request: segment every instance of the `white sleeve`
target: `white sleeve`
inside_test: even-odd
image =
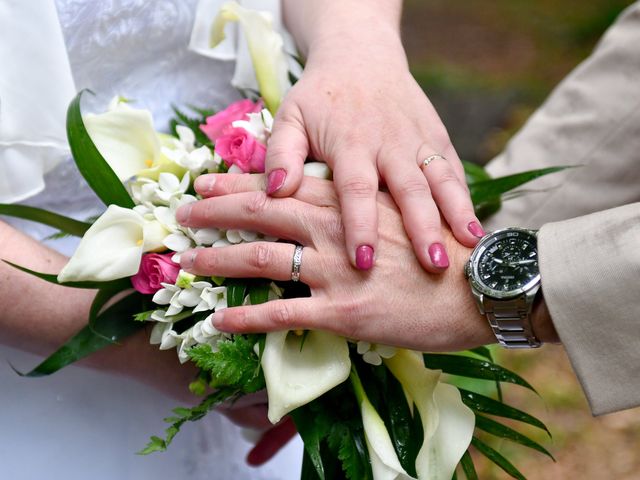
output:
[[[5,0],[0,3],[0,63],[2,70],[0,77],[0,203],[8,203],[22,200],[39,192],[44,188],[44,174],[61,161],[68,153],[65,129],[66,108],[75,94],[75,88],[55,4],[49,0]]]
[[[220,60],[236,60],[236,65],[232,85],[241,90],[258,90],[258,86],[247,44],[238,24],[230,22],[225,26],[225,38],[215,49],[209,46],[209,34],[213,21],[221,6],[229,0],[199,0],[190,42],[189,49],[201,55]],[[281,0],[238,0],[239,4],[246,8],[269,12],[273,19],[274,29],[282,35],[289,68],[294,75],[300,76],[301,68],[295,58],[297,51],[293,39],[283,26]]]

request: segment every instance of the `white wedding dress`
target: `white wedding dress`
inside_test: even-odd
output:
[[[244,458],[251,446],[238,428],[216,412],[199,422],[185,425],[167,452],[141,457],[134,453],[144,446],[149,436],[162,433],[165,425],[162,420],[178,402],[131,380],[73,366],[45,379],[22,379],[11,370],[8,362],[24,370],[34,366],[42,359],[7,347],[0,347],[0,423],[3,434],[0,443],[0,468],[2,478],[25,480],[49,478],[70,480],[161,479],[293,479],[299,477],[302,448],[297,437],[268,464],[258,469],[246,466]],[[239,96],[229,85],[234,63],[217,61],[187,50],[197,0],[55,0],[76,87],[91,89],[99,95],[91,103],[104,105],[113,95],[120,94],[136,100],[136,106],[151,109],[159,129],[166,129],[172,104],[220,108]],[[61,163],[45,176],[45,191],[23,202],[43,207],[83,220],[105,209],[86,185],[70,159]],[[42,240],[51,230],[29,222],[11,221],[15,226]],[[62,239],[49,244],[68,255],[73,251],[77,239]]]

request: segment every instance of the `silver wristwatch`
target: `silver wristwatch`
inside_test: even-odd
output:
[[[530,316],[536,295],[540,289],[540,276],[538,264],[537,241],[537,231],[514,227],[500,230],[488,234],[479,241],[465,267],[465,274],[469,281],[473,295],[481,313],[485,315],[499,343],[505,348],[537,348],[542,344],[536,337],[532,328]]]

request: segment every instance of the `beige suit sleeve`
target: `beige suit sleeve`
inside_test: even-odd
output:
[[[512,225],[518,225],[538,228],[545,223],[574,217],[634,202],[640,199],[640,2],[636,2],[626,10],[604,36],[593,53],[562,82],[508,145],[504,152],[487,165],[489,172],[496,177],[536,168],[563,165],[581,165],[566,172],[546,176],[526,186],[541,191],[504,202],[502,210],[485,224],[491,229]]]
[[[555,326],[588,399],[593,413],[597,415],[640,405],[640,202],[570,220],[544,225],[539,233],[538,244],[543,294]]]
[[[504,175],[535,168],[560,165],[582,165],[578,168],[537,180],[533,187],[543,191],[505,202],[503,209],[486,224],[490,228],[519,225],[542,229],[539,234],[540,265],[543,294],[554,323],[595,415],[640,405],[640,202],[640,178],[640,12],[640,1],[625,11],[605,35],[592,55],[562,82],[501,155],[491,162],[488,170],[494,175]]]

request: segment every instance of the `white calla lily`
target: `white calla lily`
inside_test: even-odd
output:
[[[300,406],[304,405],[330,390],[348,378],[351,366],[347,341],[343,338],[323,331],[309,331],[305,337],[286,331],[267,333],[261,362],[265,378],[269,401],[268,418],[272,423],[276,423],[285,415]]]
[[[471,442],[475,425],[475,415],[462,401],[458,388],[452,385],[440,382],[435,389],[434,396],[439,413],[439,419],[438,426],[432,437],[428,461],[432,463],[434,469],[427,478],[440,479],[451,479],[457,465]]]
[[[351,377],[351,381],[357,398],[360,405],[365,437],[371,465],[374,480],[416,480],[407,473],[401,465],[384,422],[369,400],[358,376],[356,372],[352,370]]]
[[[135,109],[122,102],[112,102],[111,108],[106,112],[99,114],[88,114],[84,116],[83,120],[89,136],[104,159],[122,182],[137,175],[157,179],[159,172],[170,172],[181,177],[187,169],[172,161],[162,154],[162,146],[172,145],[174,138],[170,136],[157,133],[154,128],[152,116],[149,111],[141,109]]]
[[[423,444],[416,458],[416,471],[420,480],[450,480],[456,467],[471,441],[475,423],[475,415],[462,401],[457,388],[439,382],[441,372],[425,368],[421,353],[399,349],[395,356],[383,361],[401,384],[408,397],[414,400],[422,421],[424,436]]]
[[[133,210],[111,205],[105,212],[86,232],[74,254],[58,276],[58,281],[62,282],[77,281],[107,281],[131,276],[137,273],[143,252],[152,250],[162,245],[162,236],[169,233],[157,222],[150,222],[144,219],[140,214]]]
[[[236,21],[240,24],[244,33],[252,60],[260,92],[268,109],[274,114],[291,84],[289,80],[287,62],[284,52],[284,44],[282,36],[274,29],[271,13],[244,8],[236,2],[226,2],[221,8],[213,24],[210,37],[210,46],[215,48],[225,37],[224,29],[227,22]]]
[[[159,160],[161,144],[153,125],[151,113],[146,110],[134,109],[120,102],[113,109],[101,114],[87,114],[84,118],[85,127],[98,150],[119,178],[123,182],[136,175],[141,171],[150,167]]]

